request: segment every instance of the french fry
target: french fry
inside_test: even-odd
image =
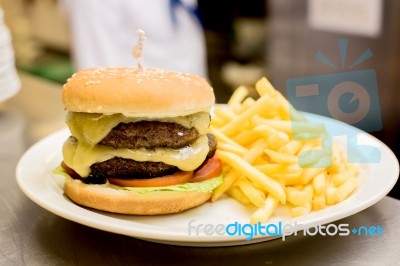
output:
[[[340,172],[344,170],[345,168],[346,163],[344,161],[340,153],[339,149],[335,143],[333,143],[332,148],[332,165],[330,166],[330,170],[334,172]]]
[[[264,140],[258,140],[251,149],[247,151],[244,155],[244,160],[250,163],[253,163],[263,152],[267,145]]]
[[[256,132],[253,130],[245,130],[241,132],[234,137],[232,139],[237,143],[243,146],[247,146],[249,145],[260,138],[260,135]]]
[[[304,187],[303,191],[307,193],[308,197],[307,196],[308,200],[308,203],[311,207],[312,200],[314,196],[314,190],[312,184],[308,184]]]
[[[261,136],[265,138],[269,138],[272,135],[274,135],[278,133],[280,131],[278,131],[272,127],[267,125],[259,125],[253,128],[253,130],[259,134]]]
[[[299,155],[304,152],[307,151],[318,148],[319,149],[321,148],[322,144],[322,139],[310,139],[308,140],[303,140],[301,141],[302,145],[299,151]]]
[[[251,224],[255,224],[259,222],[263,223],[267,222],[270,217],[271,217],[279,202],[277,199],[272,196],[268,196],[265,201],[263,206],[256,211],[256,212],[252,214],[250,218],[250,222]]]
[[[338,197],[337,199],[336,194],[337,188],[335,187],[328,187],[326,191],[326,204],[331,205],[336,204],[338,201]]]
[[[252,123],[258,125],[266,125],[274,128],[279,131],[282,131],[290,135],[292,134],[291,122],[289,121],[280,120],[274,119],[268,119],[262,118],[258,116],[254,116],[252,119]]]
[[[231,171],[227,173],[224,178],[224,182],[216,188],[213,192],[211,199],[212,202],[214,202],[226,191],[234,184],[239,177],[239,174],[234,171]]]
[[[227,104],[229,108],[230,109],[234,111],[236,114],[241,108],[241,104],[246,97],[249,93],[248,89],[244,86],[240,86],[234,91]]]
[[[305,168],[304,170],[303,168],[303,173],[301,178],[301,182],[302,184],[306,184],[308,183],[315,177],[321,173],[325,171],[325,168]]]
[[[255,131],[260,134],[259,135],[264,137],[267,141],[269,149],[276,150],[282,146],[288,143],[290,140],[289,136],[284,132],[278,131],[272,127],[271,127],[267,125],[259,125],[254,128],[254,132]]]
[[[226,124],[226,123],[222,118],[216,117],[212,119],[210,125],[214,127],[219,128]]]
[[[313,179],[313,184],[314,190],[316,194],[320,194],[324,192],[326,188],[327,183],[326,180],[326,172],[324,171],[316,175]]]
[[[346,181],[347,177],[346,173],[344,172],[337,172],[339,173],[334,173],[331,177],[332,184],[336,186],[337,187],[338,187],[344,183]]]
[[[243,194],[247,196],[251,203],[258,207],[262,207],[266,198],[265,193],[255,188],[248,180],[244,178],[240,178],[236,183],[243,193]]]
[[[270,108],[270,110],[276,110],[276,111],[282,119],[290,119],[290,110],[291,106],[289,102],[285,99],[279,91],[275,90],[271,83],[266,79],[262,78],[256,85],[256,89],[259,93],[260,95],[263,94],[261,97],[263,97],[267,95],[272,99],[273,99],[273,104],[275,104],[274,108]]]
[[[232,186],[234,187],[231,187],[227,190],[227,194],[234,198],[238,201],[244,205],[248,205],[251,204],[250,200],[246,197],[240,189],[240,188],[236,186]]]
[[[231,185],[235,183],[239,176],[239,174],[232,171],[225,177],[224,182],[223,184],[222,184],[214,190],[211,200],[214,202],[227,190],[228,190]],[[263,151],[266,145],[263,141],[259,141],[254,147],[247,151],[243,155],[244,160],[252,164]]]
[[[235,119],[236,117],[236,115],[231,110],[226,108],[222,108],[217,106],[214,110],[215,115],[219,118],[221,119],[226,123],[230,121]]]
[[[269,193],[278,199],[280,202],[285,203],[286,201],[286,196],[282,187],[279,183],[274,180],[261,172],[255,168],[250,164],[240,157],[235,154],[227,152],[221,151],[217,151],[217,156],[223,161],[254,182],[259,183],[263,190]]]
[[[270,161],[266,156],[260,155],[260,157],[259,157],[255,160],[253,164],[254,166],[259,165],[270,163]]]
[[[292,121],[303,122],[307,122],[307,121],[303,114],[298,111],[289,103],[288,104],[289,111],[290,113],[290,118],[288,118]]]
[[[281,153],[270,149],[266,149],[265,152],[271,159],[273,162],[278,163],[288,164],[293,163],[297,163],[298,157],[290,154]]]
[[[311,207],[309,204],[305,206],[297,206],[290,209],[290,212],[292,217],[296,217],[303,216],[307,214],[311,211]]]
[[[289,142],[290,140],[289,136],[286,133],[282,132],[278,132],[275,134],[270,136],[267,141],[268,143],[268,148],[270,149],[277,150],[281,147]]]
[[[306,191],[302,191],[297,189],[293,187],[286,187],[285,190],[287,197],[287,201],[292,204],[295,205],[299,206],[306,205],[309,201],[308,197],[309,197],[308,193]]]
[[[252,123],[258,125],[266,125],[274,128],[277,130],[282,131],[288,134],[292,135],[294,130],[294,134],[308,133],[308,136],[304,135],[296,135],[298,140],[317,139],[325,136],[326,133],[324,125],[318,124],[313,124],[306,122],[291,121],[287,120],[267,119],[257,116],[252,117]]]
[[[301,177],[302,176],[298,175],[283,174],[282,176],[281,174],[281,179],[283,179],[286,185],[295,185],[301,183]]]
[[[253,187],[261,191],[263,191],[263,190],[262,186],[258,183],[254,182],[250,180],[249,181]]]
[[[276,177],[276,175],[279,175],[283,173],[287,167],[288,166],[286,166],[282,164],[278,164],[266,163],[268,164],[264,164],[255,166],[258,170],[269,176],[274,177]]]
[[[251,107],[251,106],[255,104],[255,100],[252,98],[249,97],[245,99],[242,104],[242,110],[241,108],[240,113],[244,112],[246,110]]]
[[[266,94],[273,98],[276,97],[277,93],[277,92],[269,81],[269,80],[264,77],[263,77],[256,83],[255,87],[259,95],[262,96],[266,95]]]
[[[343,170],[339,172],[335,173],[332,174],[331,180],[334,185],[338,187],[341,185],[350,178],[355,176],[358,175],[358,170],[356,167],[352,166],[348,166]]]
[[[308,168],[314,168],[318,166],[316,165],[322,165],[319,167],[324,167],[324,169],[326,165],[325,164],[321,164],[320,161],[324,158],[325,154],[325,151],[322,149],[311,149],[313,150],[308,150],[301,153],[298,160],[300,165],[303,167]],[[330,164],[326,166],[330,166],[332,164]]]
[[[326,206],[326,201],[325,194],[323,193],[319,194],[314,195],[312,208],[314,209],[312,210],[320,210],[325,208]]]
[[[230,143],[219,142],[217,145],[218,149],[219,149],[230,152],[234,153],[238,155],[243,156],[247,151],[243,149],[239,146],[230,144]]]
[[[221,132],[228,136],[230,136],[234,134],[238,129],[254,115],[259,112],[267,106],[269,106],[271,99],[267,97],[260,97],[256,103],[244,112],[242,114],[238,115],[236,119],[231,121],[221,128]]]
[[[238,144],[233,140],[228,137],[218,130],[213,127],[210,127],[209,129],[212,134],[214,134],[214,135],[218,140],[229,144],[240,150],[244,153],[248,152],[247,151],[247,149],[242,146]]]
[[[335,197],[337,202],[340,202],[347,198],[356,188],[358,183],[356,178],[353,177],[348,179],[340,186],[339,186],[335,193],[334,197]]]
[[[289,141],[289,142],[280,147],[277,151],[283,153],[291,154],[292,155],[296,155],[300,149],[302,145],[300,141],[292,140]]]
[[[300,184],[301,180],[301,176],[303,171],[297,164],[285,165],[287,164],[281,164],[284,168],[284,170],[279,172],[272,173],[271,176],[272,178],[280,180],[283,180],[285,185],[288,186]]]

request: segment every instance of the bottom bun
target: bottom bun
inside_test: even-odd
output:
[[[66,178],[64,188],[64,192],[71,200],[80,205],[96,209],[115,213],[141,215],[154,215],[176,213],[201,205],[210,199],[212,193],[171,191],[162,191],[150,192],[143,194],[133,191],[115,189],[106,185],[85,184],[79,180],[70,178]]]

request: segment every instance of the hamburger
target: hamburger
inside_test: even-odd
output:
[[[174,213],[198,206],[209,200],[213,190],[223,182],[221,174],[222,169],[221,162],[214,154],[216,149],[216,141],[214,136],[207,133],[210,121],[210,110],[215,100],[213,90],[204,78],[196,75],[156,69],[125,68],[92,68],[84,69],[71,76],[63,87],[62,100],[67,112],[66,122],[71,134],[62,147],[63,160],[56,172],[65,176],[64,192],[72,201],[80,205],[109,212],[140,215],[152,215]]]

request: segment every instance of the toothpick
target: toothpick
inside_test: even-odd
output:
[[[132,52],[133,57],[137,60],[138,64],[138,67],[141,71],[143,68],[143,62],[142,57],[143,45],[146,38],[145,36],[145,32],[141,29],[139,29],[135,32],[138,34],[138,41]]]

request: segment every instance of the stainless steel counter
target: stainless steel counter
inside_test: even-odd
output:
[[[185,265],[306,265],[400,265],[400,230],[398,226],[400,218],[400,201],[387,197],[371,207],[357,214],[336,222],[337,223],[348,223],[351,227],[364,226],[379,226],[383,228],[383,236],[323,236],[319,235],[311,237],[299,236],[287,238],[284,242],[279,239],[262,243],[242,246],[217,248],[204,248],[171,246],[149,242],[93,229],[59,217],[38,206],[28,199],[18,188],[15,177],[15,169],[18,159],[29,146],[39,139],[64,126],[64,112],[60,99],[61,86],[26,75],[22,75],[22,90],[16,97],[0,105],[0,259],[0,265],[155,265],[162,264]]]

